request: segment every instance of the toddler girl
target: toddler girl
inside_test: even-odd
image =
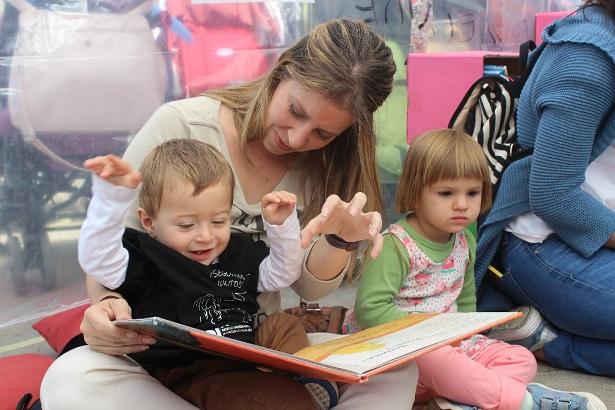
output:
[[[392,321],[412,312],[464,312],[476,310],[474,275],[476,240],[468,228],[491,204],[491,186],[488,167],[481,148],[470,136],[455,130],[444,129],[428,132],[420,136],[410,145],[397,193],[396,209],[406,217],[387,228],[381,255],[365,267],[354,308],[345,317],[344,329],[346,333]],[[607,409],[600,399],[588,393],[571,393],[554,390],[538,384],[527,384],[535,378],[537,365],[534,356],[525,348],[490,339],[482,335],[476,335],[455,346],[446,346],[416,358],[419,375],[416,402],[433,399],[431,408],[523,410],[528,409]]]

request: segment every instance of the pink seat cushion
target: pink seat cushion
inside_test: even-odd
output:
[[[33,396],[32,402],[39,398],[40,385],[43,377],[46,371],[53,361],[51,357],[39,354],[22,354],[0,358],[0,410],[12,410],[16,408],[17,404],[26,393],[31,393]]]
[[[39,332],[39,333],[57,353],[60,353],[71,339],[81,333],[80,326],[84,312],[89,306],[89,304],[84,304],[49,316],[33,324],[32,327]]]
[[[0,410],[13,410],[25,394],[29,393],[33,395],[32,402],[39,399],[40,384],[46,371],[54,359],[48,356],[39,354],[22,354],[0,358]],[[56,352],[61,352],[70,340],[81,333],[79,327],[85,310],[90,304],[85,304],[49,316],[32,325]]]

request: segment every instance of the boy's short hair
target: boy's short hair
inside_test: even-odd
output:
[[[192,139],[183,138],[169,140],[154,148],[146,157],[140,168],[142,184],[139,194],[139,205],[150,215],[155,216],[158,212],[164,190],[176,184],[178,180],[183,180],[193,185],[194,189],[193,195],[197,195],[204,189],[221,181],[228,183],[231,195],[230,208],[232,204],[235,181],[233,172],[229,163],[216,148],[206,143]]]
[[[490,208],[492,199],[492,187],[488,165],[480,145],[466,133],[451,129],[439,129],[427,132],[417,137],[409,146],[396,196],[396,211],[402,213],[411,212],[419,201],[423,188],[441,180],[465,178],[476,178],[482,180],[482,190],[481,213],[485,212]]]

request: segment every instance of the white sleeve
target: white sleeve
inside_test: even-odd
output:
[[[82,269],[104,286],[110,289],[116,289],[124,282],[129,259],[128,251],[123,247],[122,238],[124,231],[124,221],[132,203],[137,195],[138,190],[114,185],[92,173],[92,197],[87,212],[86,218],[81,228],[78,243],[78,258]]]
[[[304,255],[305,252],[300,243],[300,226],[296,211],[294,209],[293,212],[281,225],[271,225],[263,220],[265,229],[270,245],[270,253],[261,263],[259,267],[258,292],[269,292],[287,288],[299,278],[302,272]]]

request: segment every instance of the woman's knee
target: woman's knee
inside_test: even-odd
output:
[[[87,370],[86,366],[88,362],[82,359],[83,355],[81,351],[85,347],[82,347],[66,353],[55,360],[47,371],[42,381],[40,392],[41,400],[43,408],[50,410],[57,409],[75,409],[82,408],[88,396],[93,393],[93,389],[87,388],[88,379],[86,376]]]
[[[133,361],[124,356],[113,356],[93,351],[87,345],[72,350],[57,358],[52,364],[44,376],[41,387],[41,401],[44,408],[49,410],[58,409],[84,409],[84,403],[91,402],[92,398],[104,395],[100,388],[106,385],[114,385],[119,379],[125,376],[146,375],[146,371]]]

